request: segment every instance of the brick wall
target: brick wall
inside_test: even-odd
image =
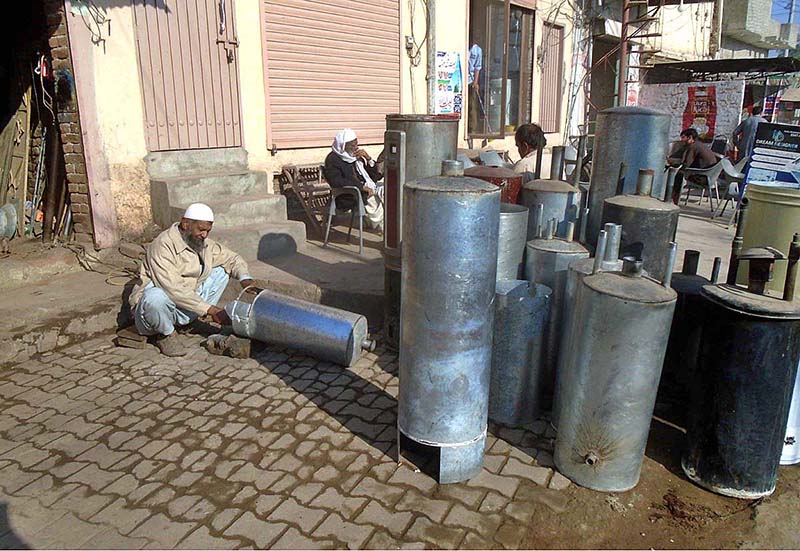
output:
[[[53,69],[59,90],[56,96],[55,107],[66,167],[66,172],[73,222],[73,230],[77,241],[91,242],[93,238],[93,229],[91,215],[91,207],[78,111],[77,97],[74,88],[73,69],[70,54],[64,0],[43,0],[44,11],[46,16],[49,45],[53,62]]]

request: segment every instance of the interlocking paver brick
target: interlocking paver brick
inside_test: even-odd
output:
[[[519,480],[505,476],[499,476],[483,470],[476,476],[471,479],[467,482],[468,486],[494,490],[507,497],[512,498],[521,482]]]
[[[452,506],[452,502],[444,500],[430,498],[414,490],[407,490],[395,507],[398,511],[408,511],[423,514],[433,521],[438,523],[442,521]]]
[[[173,548],[187,535],[197,527],[194,523],[178,522],[170,519],[163,514],[159,513],[151,517],[135,529],[130,535],[134,537],[145,537],[150,539],[163,548]]]
[[[552,489],[559,490],[563,490],[569,487],[571,483],[571,481],[560,473],[556,471],[553,475],[549,483],[548,487]]]
[[[132,538],[122,535],[114,529],[106,529],[81,544],[81,548],[86,549],[140,549],[153,542],[145,538]]]
[[[72,514],[68,513],[37,532],[33,538],[36,547],[45,548],[77,549],[82,548],[84,543],[107,530],[107,527],[83,521]]]
[[[359,525],[345,520],[338,513],[331,513],[315,531],[312,535],[317,538],[330,538],[335,539],[343,543],[350,549],[360,549],[376,528],[369,526]]]
[[[234,520],[242,514],[242,510],[237,508],[227,508],[213,515],[211,521],[212,528],[219,532],[224,532],[225,529],[232,524]]]
[[[268,519],[272,521],[282,521],[298,526],[306,533],[310,533],[323,519],[327,515],[326,511],[305,507],[296,500],[292,498],[287,498],[269,515]]]
[[[13,494],[22,488],[44,475],[39,472],[27,472],[21,469],[16,464],[11,464],[0,470],[0,486],[5,492]]]
[[[553,472],[552,469],[544,467],[524,464],[516,458],[510,458],[501,472],[503,476],[514,476],[529,480],[539,485],[546,486]]]
[[[440,547],[453,549],[458,547],[465,534],[465,530],[461,528],[453,528],[435,524],[425,517],[417,517],[416,519],[405,535],[404,539],[417,540],[422,540],[430,544],[434,544]]]
[[[236,549],[245,543],[237,538],[217,537],[212,534],[206,526],[200,526],[180,542],[176,548],[181,549]]]
[[[273,523],[267,522],[258,518],[249,512],[246,512],[224,531],[224,537],[239,537],[253,541],[257,547],[262,549],[267,548],[280,537],[286,529],[288,525],[281,523]]]
[[[387,507],[391,507],[397,502],[404,492],[404,489],[379,482],[369,477],[365,477],[349,492],[354,496],[362,496],[377,500]]]
[[[500,526],[495,533],[494,538],[496,541],[508,549],[514,549],[518,548],[521,541],[525,534],[525,526],[512,522],[507,522]]]
[[[314,498],[310,503],[311,506],[319,508],[337,511],[349,520],[362,508],[367,501],[366,498],[345,497],[335,488],[328,488],[323,492]]]
[[[377,502],[371,501],[367,505],[356,518],[355,522],[359,524],[368,524],[388,530],[394,537],[400,537],[411,522],[413,518],[413,514],[409,512],[401,512],[393,511],[384,507]]]

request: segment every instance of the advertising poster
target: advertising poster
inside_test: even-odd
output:
[[[446,52],[438,51],[436,61],[437,84],[436,93],[436,114],[461,114],[463,103],[463,82],[460,55],[458,52]]]
[[[683,129],[691,127],[696,129],[701,140],[708,141],[712,140],[715,134],[717,110],[716,93],[716,85],[709,86],[689,86],[687,92],[688,98],[683,115]]]
[[[778,186],[800,188],[800,127],[789,125],[769,123],[760,123],[757,128],[752,157],[746,179],[747,183],[757,183],[761,185],[774,185]]]

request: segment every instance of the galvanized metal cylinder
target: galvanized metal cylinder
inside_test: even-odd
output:
[[[595,490],[617,492],[629,490],[638,483],[676,296],[675,292],[639,272],[635,266],[629,268],[627,261],[622,272],[603,272],[583,277],[578,284],[572,316],[573,335],[569,343],[570,351],[564,371],[560,397],[561,411],[555,445],[555,464],[560,472],[578,484]]]
[[[456,159],[457,155],[459,117],[444,115],[388,114],[386,118],[386,130],[405,131],[406,139],[406,156],[405,160],[406,170],[405,177],[408,182],[441,174],[442,161],[448,159]]]
[[[538,205],[542,205],[543,223],[551,219],[556,219],[557,225],[556,236],[564,236],[568,222],[577,223],[579,216],[580,201],[581,193],[579,189],[564,181],[539,179],[523,183],[520,198],[520,203],[532,210]],[[531,240],[536,238],[534,217],[529,217],[527,240]]]
[[[623,257],[632,256],[643,260],[645,270],[653,277],[661,281],[667,276],[671,243],[677,230],[680,209],[676,205],[647,196],[637,195],[622,195],[607,199],[603,206],[602,223],[622,224],[622,231],[620,253]]]
[[[663,197],[665,184],[664,165],[669,143],[669,130],[671,118],[668,114],[653,109],[641,107],[616,107],[601,111],[598,115],[593,157],[589,199],[589,214],[587,230],[587,238],[592,249],[596,244],[596,237],[604,222],[603,215],[603,205],[605,200],[617,194],[617,183],[621,162],[626,164],[623,194],[635,194],[639,169],[649,169],[655,172],[652,194],[657,197]]]
[[[544,285],[552,289],[550,304],[550,310],[545,339],[545,352],[541,370],[541,380],[540,387],[543,394],[549,396],[553,394],[555,385],[555,378],[562,333],[561,333],[568,268],[572,262],[589,257],[589,251],[577,242],[557,238],[553,239],[533,239],[526,244],[525,279],[533,283]]]
[[[289,347],[313,357],[350,367],[361,357],[362,351],[368,340],[368,326],[366,317],[354,313],[279,294],[269,290],[262,290],[256,295],[245,290],[241,292],[237,299],[226,305],[226,311],[231,319],[233,329],[236,335],[264,342],[269,344]]]
[[[683,469],[689,479],[709,490],[727,496],[751,499],[768,495],[774,492],[800,354],[800,304],[782,300],[776,297],[751,293],[742,287],[724,284],[703,286],[701,293],[705,308],[702,340],[696,373],[693,382],[687,426],[687,447],[682,459]]]
[[[497,265],[497,281],[509,279],[515,280],[522,276],[524,271],[523,256],[524,258],[529,213],[527,207],[505,203],[501,203],[500,212],[499,235]]]
[[[496,422],[509,426],[516,427],[535,421],[540,408],[539,397],[539,371],[543,357],[544,334],[549,313],[549,302],[552,290],[543,285],[532,284],[525,280],[498,280],[496,292],[493,349],[489,405],[489,417]]]
[[[401,435],[419,444],[435,448],[439,454],[438,481],[448,483],[468,479],[481,470],[486,433],[493,332],[494,307],[500,204],[500,189],[488,183],[474,179],[436,177],[406,184],[404,195],[404,263],[402,277],[401,337],[399,367],[398,425]]]
[[[791,465],[800,463],[800,368],[797,373],[794,386],[783,445],[780,460],[780,465]]]

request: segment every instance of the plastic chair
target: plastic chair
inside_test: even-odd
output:
[[[727,137],[723,136],[716,136],[713,140],[710,149],[715,153],[719,155],[725,155],[728,147],[728,141]]]
[[[735,205],[727,226],[730,227],[737,214],[740,207],[741,191],[741,185],[744,181],[745,175],[742,170],[749,159],[746,155],[734,165],[728,159],[723,159],[723,170],[720,179],[725,189],[722,199],[724,203],[719,211],[715,216],[722,216],[730,202],[735,201]]]
[[[357,210],[358,216],[359,242],[359,254],[363,254],[363,218],[365,214],[365,210],[361,192],[356,186],[347,186],[340,188],[331,188],[331,199],[328,208],[328,214],[325,232],[323,247],[327,247],[332,220],[337,211],[336,202],[336,198],[342,196],[352,196],[356,201],[353,207],[347,209],[351,213],[347,241],[350,242],[354,219]]]
[[[698,168],[686,168],[680,169],[684,177],[684,185],[687,191],[684,203],[684,205],[688,204],[688,200],[691,189],[697,189],[701,190],[701,202],[706,190],[709,196],[710,209],[713,217],[714,213],[714,207],[713,198],[715,194],[718,204],[719,201],[718,179],[723,170],[723,160],[727,161],[727,159],[722,159],[710,167],[702,169]],[[694,182],[689,178],[693,176],[701,178],[705,180],[705,184]]]

